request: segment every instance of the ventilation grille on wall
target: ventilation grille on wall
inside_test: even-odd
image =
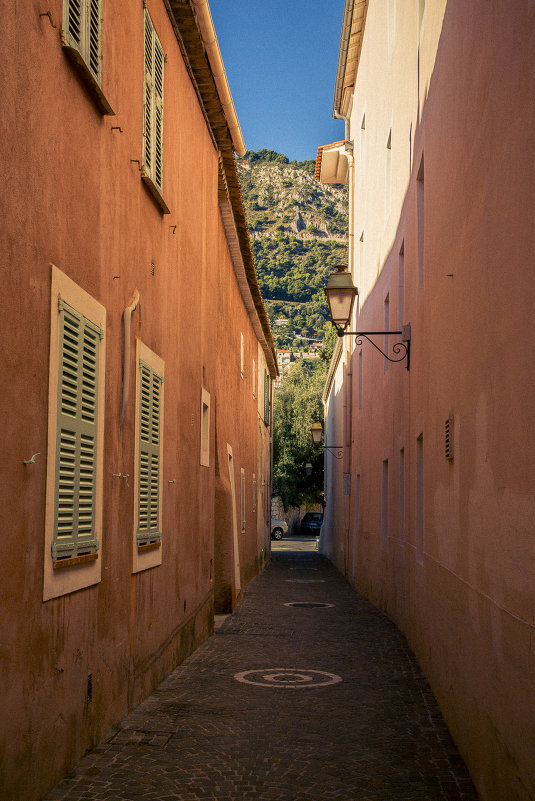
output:
[[[445,423],[445,458],[450,461],[452,461],[454,457],[454,419],[451,415]]]

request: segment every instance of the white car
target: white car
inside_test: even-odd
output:
[[[271,538],[275,540],[279,540],[283,538],[284,534],[288,532],[288,525],[285,521],[277,519],[272,519],[271,524]]]

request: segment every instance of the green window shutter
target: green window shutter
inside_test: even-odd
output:
[[[102,331],[81,314],[63,302],[60,302],[60,322],[55,496],[55,511],[52,556],[58,560],[92,553],[99,549],[95,529],[96,469],[97,462],[98,380],[99,349]]]
[[[264,421],[266,425],[269,423],[269,376],[266,370],[264,370]]]
[[[163,378],[144,362],[140,360],[139,435],[138,494],[138,526],[136,537],[139,546],[161,541],[161,532],[159,524],[160,512],[160,457],[161,395]]]
[[[154,63],[155,67],[154,96],[155,120],[154,141],[154,177],[155,183],[160,190],[162,189],[163,179],[163,103],[164,99],[163,95],[164,87],[163,79],[164,75],[164,53],[159,41],[155,35],[154,50]]]
[[[99,85],[101,84],[102,31],[102,0],[65,0],[64,15],[64,27],[68,44],[79,52],[85,64]]]
[[[154,31],[151,19],[147,11],[145,11],[144,48],[144,118],[143,145],[143,163],[151,176],[153,163],[152,159],[153,119],[153,35]]]
[[[145,10],[144,53],[144,120],[143,143],[143,163],[155,185],[161,192],[163,184],[163,112],[164,90],[164,69],[165,55],[149,14]]]
[[[74,44],[76,44],[81,51],[83,40],[83,16],[84,0],[69,0],[66,4],[66,27],[68,35]]]
[[[86,7],[88,36],[87,41],[87,62],[90,70],[99,84],[101,83],[101,43],[102,39],[101,28],[101,21],[102,17],[101,6],[101,0],[89,0]]]

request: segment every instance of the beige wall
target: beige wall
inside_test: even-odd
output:
[[[351,534],[347,544],[337,528],[332,552],[355,585],[390,614],[408,635],[484,801],[527,801],[535,796],[534,568],[533,411],[535,376],[531,350],[535,293],[531,272],[535,241],[532,214],[535,202],[533,165],[527,156],[535,147],[533,112],[535,17],[530,4],[516,0],[504,11],[479,0],[469,3],[428,3],[418,39],[419,2],[387,4],[370,0],[351,119],[351,137],[355,143],[355,281],[361,288],[359,330],[383,330],[387,295],[391,329],[410,321],[412,328],[411,369],[389,364],[365,341],[352,355],[352,373],[357,377],[359,352],[362,360],[362,381],[353,383],[352,503],[346,513]],[[392,126],[392,199],[389,217],[385,214],[385,144]],[[396,33],[389,63],[387,7],[396,5]],[[445,422],[454,417],[454,459],[445,458]],[[360,125],[366,112],[366,165],[359,177]],[[359,237],[364,229],[365,263],[359,274]],[[342,482],[342,466],[335,464],[338,482]],[[360,498],[356,500],[356,476],[360,477]],[[424,158],[423,184],[417,179]]]

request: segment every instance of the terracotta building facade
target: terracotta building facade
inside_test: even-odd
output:
[[[344,460],[325,456],[327,502],[321,547],[354,586],[390,615],[409,638],[483,801],[527,801],[535,797],[535,587],[533,404],[535,389],[533,346],[535,288],[531,268],[535,246],[535,173],[531,154],[535,146],[534,92],[535,8],[532,3],[516,0],[504,8],[488,2],[353,0],[345,4],[334,104],[335,115],[347,119],[346,141],[320,150],[317,174],[325,180],[346,180],[350,185],[350,244],[347,264],[359,293],[350,331],[398,331],[397,335],[371,337],[390,358],[410,323],[410,361],[390,362],[364,338],[342,336],[334,355],[325,392],[326,442],[344,443]]]
[[[31,0],[21,0],[7,17],[2,40],[2,172],[5,186],[0,227],[3,392],[0,399],[4,449],[1,491],[5,553],[0,570],[1,619],[0,626],[0,794],[2,798],[39,799],[56,784],[86,749],[92,747],[213,631],[214,612],[231,612],[242,589],[270,558],[269,505],[271,478],[271,387],[277,371],[274,347],[255,272],[235,162],[244,148],[207,4],[194,1],[52,0],[42,9]]]

